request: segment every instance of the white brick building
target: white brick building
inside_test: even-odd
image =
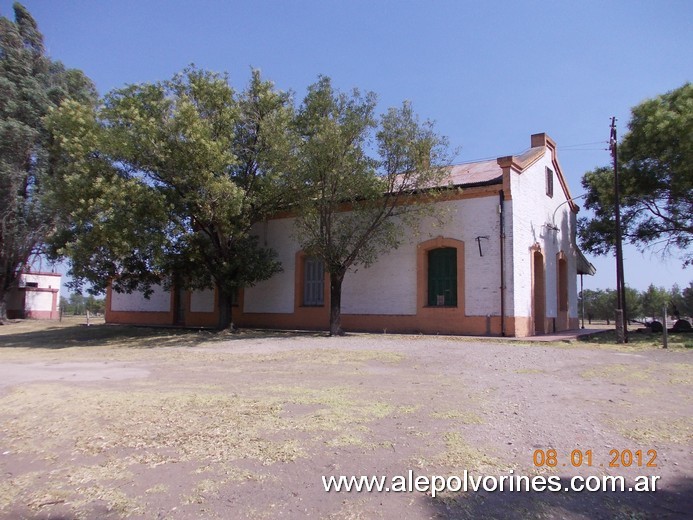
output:
[[[577,273],[591,274],[594,270],[578,250],[575,241],[577,207],[573,200],[557,159],[555,143],[543,133],[531,137],[531,147],[524,154],[450,167],[450,181],[462,190],[438,203],[450,217],[442,229],[423,223],[419,233],[397,249],[381,256],[373,266],[347,273],[343,284],[342,323],[345,330],[523,336],[577,328]],[[293,217],[281,217],[257,227],[261,240],[276,251],[284,271],[240,293],[233,320],[241,326],[312,329],[329,328],[329,284],[327,274],[301,251],[295,237]],[[174,324],[214,326],[218,318],[215,292],[168,292],[159,287],[149,301],[138,295],[108,293],[106,318],[108,322]]]

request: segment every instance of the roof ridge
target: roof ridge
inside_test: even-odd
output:
[[[495,161],[501,158],[506,157],[518,157],[530,151],[535,148],[544,148],[542,147],[528,147],[519,152],[513,154],[507,155],[497,155],[480,158],[472,160],[464,161],[447,165],[449,167],[461,166],[469,164],[474,164],[478,163]]]

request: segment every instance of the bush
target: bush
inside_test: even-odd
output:
[[[692,330],[693,328],[690,322],[684,319],[679,319],[674,323],[672,331],[677,332],[687,332]]]
[[[649,327],[652,332],[663,332],[663,326],[661,322],[657,321],[653,321],[647,325],[649,326]]]

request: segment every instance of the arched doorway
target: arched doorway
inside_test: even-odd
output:
[[[534,334],[545,334],[546,310],[545,273],[544,260],[543,254],[539,251],[533,251],[533,302],[532,302]]]

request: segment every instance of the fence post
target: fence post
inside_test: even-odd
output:
[[[666,349],[668,348],[668,341],[667,320],[667,305],[665,304],[663,308],[663,348]]]

